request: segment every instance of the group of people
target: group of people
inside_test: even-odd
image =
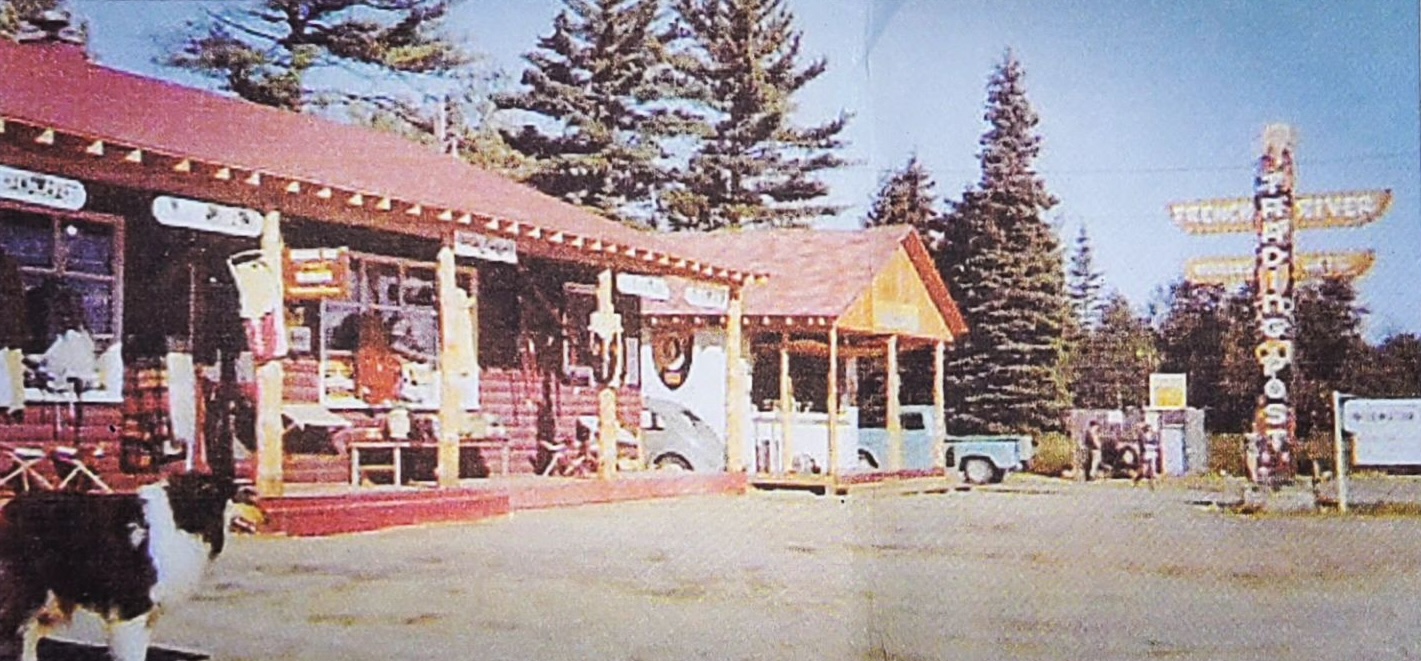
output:
[[[1148,422],[1141,422],[1135,429],[1135,433],[1114,441],[1116,445],[1114,456],[1116,463],[1126,456],[1125,447],[1132,447],[1133,465],[1124,467],[1131,469],[1134,484],[1146,479],[1152,487],[1160,471],[1161,453],[1161,442],[1157,431]],[[1103,465],[1107,441],[1098,420],[1091,420],[1087,425],[1079,448],[1081,472],[1085,481],[1091,481],[1108,476]],[[1111,471],[1122,467],[1117,464],[1112,466]]]

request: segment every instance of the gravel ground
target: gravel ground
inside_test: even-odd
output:
[[[157,643],[207,652],[221,660],[564,659],[1406,659],[1421,655],[1421,517],[1241,516],[1200,504],[1217,496],[1173,484],[1154,491],[1124,483],[1083,484],[1016,476],[1003,487],[924,495],[857,495],[842,499],[783,492],[532,511],[478,524],[432,526],[319,539],[240,538],[216,564],[205,593],[158,624]],[[1357,493],[1421,493],[1415,478],[1387,478],[1395,483],[1358,484]]]

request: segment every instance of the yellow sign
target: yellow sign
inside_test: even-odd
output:
[[[1299,196],[1295,202],[1295,230],[1356,227],[1371,223],[1385,215],[1390,209],[1392,198],[1391,190],[1371,190]],[[1252,198],[1220,199],[1167,205],[1172,220],[1186,232],[1193,234],[1239,233],[1254,232],[1255,204]]]
[[[1374,251],[1367,251],[1309,253],[1301,255],[1294,267],[1294,281],[1318,280],[1330,274],[1354,280],[1365,277],[1376,263]],[[1256,257],[1211,257],[1191,259],[1186,264],[1186,280],[1195,284],[1216,284],[1226,286],[1234,286],[1253,281],[1256,264]]]
[[[1149,399],[1151,408],[1160,409],[1185,409],[1187,404],[1187,378],[1185,374],[1152,373],[1149,378]]]

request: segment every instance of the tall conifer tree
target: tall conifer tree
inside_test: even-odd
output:
[[[935,189],[936,185],[927,169],[914,154],[902,168],[890,170],[884,174],[877,194],[872,203],[864,222],[864,227],[872,227],[901,224],[911,225],[919,231],[932,248],[941,238],[941,215],[938,209],[938,201]]]
[[[959,433],[1057,429],[1069,397],[1062,371],[1063,332],[1069,312],[1064,290],[1064,272],[1059,241],[1043,215],[1057,203],[1033,167],[1042,141],[1035,131],[1039,119],[1026,97],[1022,67],[1010,50],[989,79],[985,118],[989,127],[980,140],[981,179],[951,210],[945,225],[945,240],[938,264],[969,325],[969,335],[951,352],[947,373],[949,430]]]
[[[524,55],[529,65],[521,77],[526,91],[495,97],[500,109],[520,109],[543,117],[543,124],[525,124],[521,131],[505,132],[504,138],[512,147],[534,161],[528,183],[552,195],[628,220],[651,225],[653,192],[663,180],[661,137],[677,117],[659,102],[670,93],[665,34],[658,34],[659,0],[565,0],[566,7],[554,18],[552,34],[539,39],[538,49]]]
[[[385,75],[398,74],[413,79],[450,76],[470,61],[467,53],[438,32],[449,6],[446,0],[251,0],[210,11],[205,20],[192,23],[180,41],[163,60],[167,65],[189,70],[219,81],[222,88],[248,101],[295,111],[308,111],[328,107],[384,106],[386,110],[396,109],[381,101],[385,93],[360,90],[349,84],[319,86],[311,75],[319,70],[372,71]]]
[[[815,174],[842,166],[840,133],[848,120],[845,115],[815,126],[801,127],[793,125],[794,95],[826,70],[824,58],[801,65],[801,34],[783,0],[672,0],[676,18],[672,33],[678,44],[675,58],[684,92],[693,103],[699,120],[689,133],[696,138],[688,160],[661,199],[672,229],[714,230],[727,227],[804,225],[816,217],[837,213],[841,208],[819,201],[829,190]]]
[[[1094,261],[1093,250],[1086,227],[1082,223],[1070,255],[1067,277],[1066,291],[1076,323],[1083,329],[1091,329],[1100,323],[1103,305],[1107,302],[1101,299],[1104,276],[1095,266]]]

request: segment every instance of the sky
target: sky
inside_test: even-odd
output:
[[[1192,236],[1175,227],[1166,211],[1168,203],[1249,196],[1264,126],[1278,121],[1292,125],[1298,136],[1298,192],[1305,194],[1388,188],[1395,194],[1390,214],[1362,229],[1305,231],[1297,236],[1299,252],[1375,249],[1377,265],[1359,284],[1362,304],[1369,310],[1365,332],[1374,340],[1396,333],[1421,333],[1421,28],[1419,0],[1187,0],[786,0],[803,34],[803,53],[828,60],[828,70],[797,96],[796,122],[813,125],[848,111],[853,117],[845,134],[851,166],[823,177],[845,211],[818,224],[829,229],[858,227],[884,174],[916,155],[933,174],[940,197],[953,200],[978,179],[977,159],[988,77],[1009,47],[1025,67],[1027,96],[1039,115],[1043,149],[1037,168],[1060,203],[1047,214],[1069,246],[1084,225],[1107,284],[1142,309],[1183,274],[1188,258],[1252,255],[1250,235]],[[71,7],[90,22],[92,53],[104,65],[193,84],[202,82],[153,64],[158,41],[217,3],[176,0],[70,0]],[[450,26],[514,81],[525,66],[521,58],[549,30],[561,0],[458,0]]]

